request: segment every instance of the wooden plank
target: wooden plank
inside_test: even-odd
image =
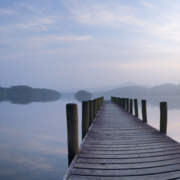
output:
[[[99,163],[94,164],[82,163],[76,163],[74,166],[74,168],[87,169],[92,169],[111,170],[126,169],[130,169],[145,168],[158,167],[174,165],[176,164],[177,165],[179,164],[180,166],[180,156],[179,158],[170,160],[160,161],[152,162],[146,163],[148,162],[140,163],[136,163],[126,164],[120,163],[116,164],[104,163],[105,164]]]
[[[116,177],[108,176],[110,177],[100,176],[88,176],[72,175],[70,178],[70,180],[120,180],[118,179],[125,180],[136,180],[134,179],[139,180],[179,180],[180,178],[180,171],[174,171],[170,172],[157,174],[153,174],[141,176],[122,176]]]
[[[79,163],[97,164],[99,163],[102,164],[124,164],[141,163],[145,163],[162,161],[178,159],[180,158],[180,154],[170,154],[172,155],[163,156],[149,157],[139,158],[121,159],[123,158],[119,159],[99,159],[93,158],[95,159],[81,158],[79,157],[76,162]]]
[[[92,144],[96,144],[107,145],[115,145],[116,143],[116,145],[120,144],[118,145],[123,145],[134,144],[134,145],[138,144],[141,145],[139,144],[143,145],[151,143],[153,144],[154,143],[159,143],[163,142],[168,144],[169,141],[166,139],[159,141],[158,142],[158,138],[157,140],[145,141],[137,142],[139,141],[117,141],[119,140],[114,141],[106,140],[108,141],[104,140],[105,141],[99,140],[100,141],[96,140],[93,140],[85,142],[85,144],[90,144],[88,145]]]
[[[125,152],[132,151],[136,151],[134,152],[141,150],[159,150],[163,149],[166,150],[170,148],[180,147],[179,143],[178,145],[174,143],[170,144],[169,142],[168,146],[166,142],[166,144],[163,145],[163,144],[152,146],[151,145],[147,146],[124,146],[126,147],[118,146],[101,146],[95,145],[97,146],[88,145],[84,145],[83,150],[88,150],[99,151],[103,150],[104,151],[127,151]]]
[[[85,140],[82,145],[81,151],[80,151],[68,172],[68,179],[99,179],[122,179],[129,180],[133,179],[144,180],[159,179],[163,180],[168,179],[176,179],[180,178],[180,144],[167,136],[158,132],[157,130],[146,124],[142,123],[142,121],[129,114],[116,105],[109,102],[106,102],[96,116],[96,118],[86,136]]]
[[[176,165],[172,165],[160,167],[145,168],[135,169],[126,169],[110,170],[104,169],[106,170],[99,170],[89,169],[85,169],[75,168],[71,169],[71,173],[75,175],[81,175],[98,176],[109,176],[113,177],[122,176],[134,176],[155,174],[170,172],[180,171],[180,165],[178,164]]]
[[[144,154],[139,153],[141,154],[136,153],[132,154],[128,153],[130,154],[126,153],[126,154],[119,153],[121,154],[94,154],[90,153],[86,154],[81,153],[80,152],[79,157],[90,158],[108,159],[112,159],[117,158],[115,159],[120,158],[118,159],[122,158],[126,159],[131,158],[135,158],[150,157],[165,156],[167,156],[173,154],[180,154],[180,151],[178,150],[172,150],[174,151],[169,151],[171,152],[167,151],[154,153]]]
[[[134,148],[129,149],[125,149],[115,148],[117,149],[109,148],[105,149],[101,148],[100,149],[89,147],[84,147],[82,151],[80,152],[83,153],[87,153],[89,152],[93,154],[117,154],[122,153],[120,154],[129,153],[138,153],[136,154],[143,153],[147,153],[160,152],[176,150],[180,150],[180,146],[179,145],[177,146],[169,146],[171,147],[166,146],[162,148],[158,147],[154,148],[145,148],[145,147],[142,149],[136,149],[138,148],[134,149]]]

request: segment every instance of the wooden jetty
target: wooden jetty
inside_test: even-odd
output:
[[[112,180],[116,180],[120,179],[125,180],[169,180],[180,179],[180,144],[166,135],[167,129],[167,103],[163,102],[160,105],[160,131],[159,131],[147,124],[146,101],[142,100],[142,114],[143,120],[138,119],[138,103],[136,99],[135,100],[124,98],[118,98],[112,97],[111,101],[106,101],[102,98],[96,99],[95,101],[83,102],[82,127],[83,140],[80,148],[78,147],[77,128],[77,113],[74,117],[71,110],[76,106],[72,104],[67,105],[67,120],[70,126],[68,136],[69,163],[69,167],[63,179],[78,180]],[[133,110],[134,109],[135,113],[133,116]],[[76,123],[71,124],[72,121]]]

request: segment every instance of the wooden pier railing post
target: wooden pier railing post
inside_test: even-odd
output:
[[[127,101],[126,100],[128,99],[124,98],[124,109],[126,112],[127,106]]]
[[[67,133],[68,149],[68,165],[70,165],[74,157],[78,152],[79,151],[78,134],[78,114],[77,105],[75,104],[67,104],[66,107],[67,124]]]
[[[142,108],[142,119],[144,123],[147,123],[147,105],[146,100],[142,100],[141,102]]]
[[[94,110],[93,105],[93,101],[91,100],[89,100],[89,126],[90,126],[93,120],[94,113],[93,110]]]
[[[127,108],[126,107],[125,98],[123,98],[123,109]]]
[[[83,102],[82,103],[82,139],[83,139],[87,132],[89,127],[90,113],[90,105],[89,101],[85,101]]]
[[[127,112],[129,112],[130,106],[129,102],[129,98],[126,99],[127,103]]]
[[[96,107],[95,98],[93,101],[93,120],[95,118],[96,114]]]
[[[134,100],[130,99],[130,113],[133,114],[133,101]]]
[[[160,132],[166,134],[167,132],[167,102],[161,102],[160,105]]]
[[[125,99],[125,111],[129,110],[128,109],[128,102],[126,97]]]
[[[96,116],[98,109],[98,102],[96,98],[95,100],[95,116]]]
[[[134,107],[135,113],[135,117],[138,117],[138,100],[136,99],[134,99]]]

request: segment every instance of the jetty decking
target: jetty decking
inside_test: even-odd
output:
[[[127,180],[135,179],[140,180],[158,180],[160,179],[165,180],[180,179],[180,144],[169,137],[148,125],[141,120],[126,111],[121,107],[110,101],[105,101],[104,103],[98,112],[95,119],[84,138],[79,151],[76,155],[71,164],[64,179],[79,180],[92,180],[90,179],[103,180],[110,179],[114,180],[118,179]]]

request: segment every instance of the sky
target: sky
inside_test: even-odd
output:
[[[0,0],[0,86],[8,87],[14,85],[28,85],[34,87],[54,88],[61,91],[86,88],[112,87],[119,86],[125,83],[132,83],[149,86],[164,83],[180,83],[180,10],[180,0],[174,0],[102,0],[28,0]]]

